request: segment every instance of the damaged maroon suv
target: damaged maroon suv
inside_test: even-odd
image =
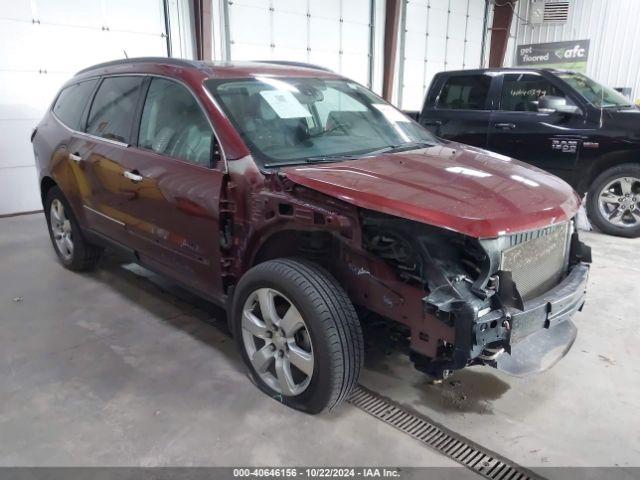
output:
[[[157,58],[114,61],[81,71],[64,86],[32,136],[44,209],[53,246],[62,264],[73,271],[94,267],[105,247],[114,247],[149,269],[171,277],[185,287],[227,308],[229,325],[253,381],[265,393],[294,408],[313,413],[339,405],[356,385],[364,356],[363,325],[382,324],[405,344],[415,367],[437,379],[470,365],[488,365],[518,376],[547,369],[568,351],[577,333],[571,318],[583,306],[591,250],[579,241],[574,222],[580,199],[566,183],[551,175],[504,156],[436,138],[392,106],[357,83],[317,67],[279,63],[209,63]]]

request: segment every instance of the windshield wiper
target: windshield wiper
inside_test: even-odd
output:
[[[408,142],[403,144],[391,145],[378,149],[358,154],[333,154],[312,156],[291,161],[267,163],[263,165],[268,168],[275,167],[299,165],[319,163],[330,163],[342,160],[350,160],[363,158],[383,153],[387,153],[399,150],[407,150],[434,146],[434,144],[426,141],[418,141],[414,142]]]
[[[264,166],[268,168],[273,167],[300,165],[318,163],[329,163],[337,161],[343,159],[353,159],[360,158],[359,156],[344,154],[334,154],[330,155],[326,155],[314,156],[298,159],[292,161],[265,163]]]
[[[345,154],[330,154],[332,155],[327,155],[311,156],[304,159],[305,163],[312,163],[333,162],[342,159],[354,159],[361,158],[361,155]]]
[[[400,144],[390,145],[377,150],[374,150],[363,155],[365,156],[373,155],[401,150],[409,150],[434,146],[434,144],[426,141],[416,141]]]
[[[330,162],[342,159],[356,159],[368,157],[374,155],[400,150],[407,150],[435,146],[432,143],[424,141],[417,141],[408,143],[391,145],[378,149],[358,154],[341,154],[323,155],[308,157],[305,159],[307,163],[326,162]]]

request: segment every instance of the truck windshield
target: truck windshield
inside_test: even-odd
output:
[[[563,80],[576,90],[582,96],[588,101],[599,108],[616,107],[628,107],[632,106],[629,100],[616,91],[608,87],[602,85],[582,74],[571,72],[563,72],[556,75]]]
[[[339,79],[291,78],[259,76],[254,78],[228,80],[208,79],[205,84],[259,162],[265,167],[275,167],[294,164],[346,160],[374,153],[414,149],[438,143],[436,139],[397,109],[366,89],[351,81]]]

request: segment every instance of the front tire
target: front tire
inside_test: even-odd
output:
[[[102,249],[87,242],[83,235],[76,218],[69,204],[60,189],[56,186],[51,188],[47,193],[44,205],[45,215],[52,244],[57,255],[64,267],[74,271],[82,271],[89,270],[95,267],[102,253]]]
[[[594,181],[587,195],[587,211],[590,219],[602,232],[612,235],[635,238],[640,236],[640,165],[632,164],[623,164],[609,169],[600,174]]]
[[[314,414],[336,407],[347,398],[357,383],[364,356],[363,336],[356,312],[345,291],[330,274],[315,264],[291,259],[278,259],[259,264],[247,272],[240,281],[235,291],[232,313],[234,335],[251,379],[262,391],[286,405],[305,412]]]

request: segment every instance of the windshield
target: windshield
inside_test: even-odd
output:
[[[625,107],[632,106],[629,100],[613,89],[604,86],[581,74],[570,72],[564,72],[556,74],[581,94],[585,99],[597,107]]]
[[[206,85],[251,150],[255,158],[266,167],[325,161],[340,161],[376,152],[416,148],[438,142],[429,133],[402,113],[366,89],[353,82],[337,79],[262,77],[247,79],[225,80],[206,80]]]

